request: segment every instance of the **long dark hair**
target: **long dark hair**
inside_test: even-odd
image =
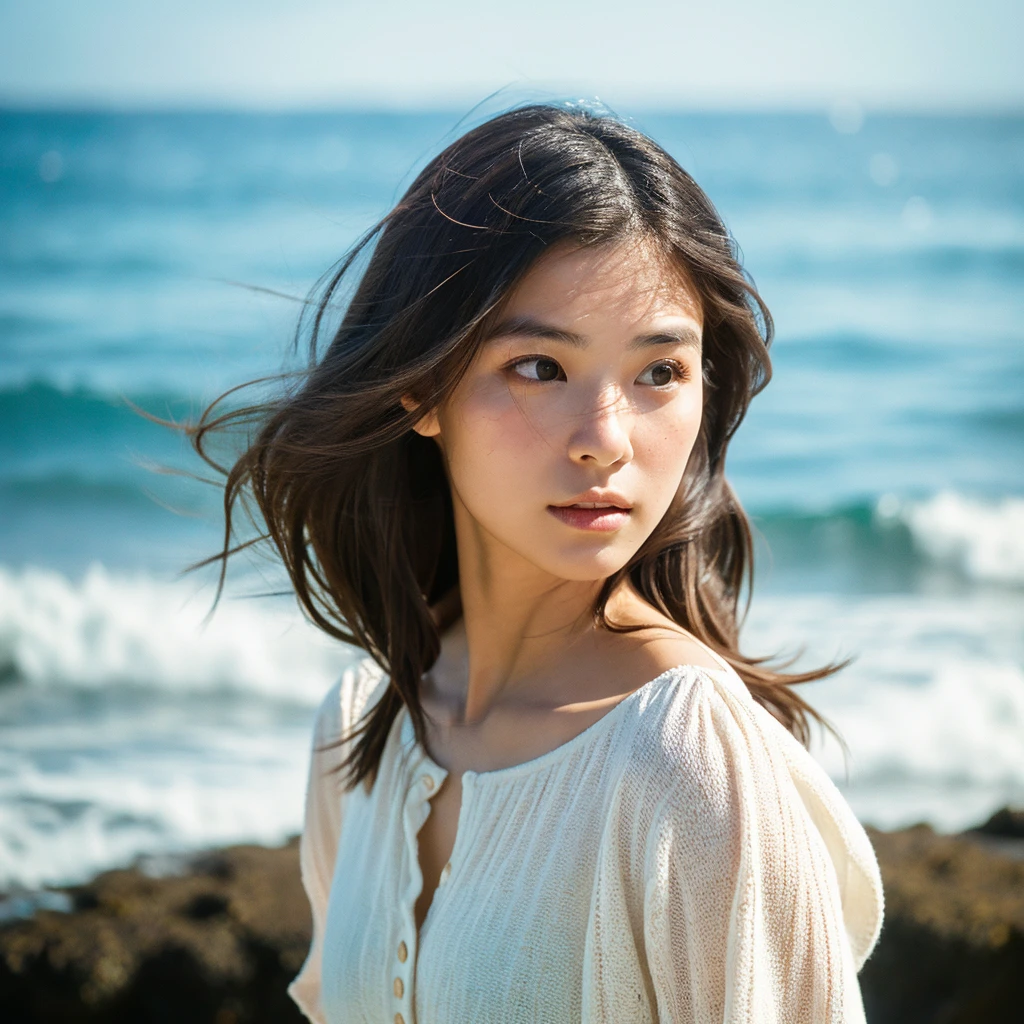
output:
[[[604,582],[592,611],[602,628],[624,630],[606,617],[608,595],[627,578],[643,598],[728,660],[757,699],[806,745],[810,719],[823,720],[789,685],[825,677],[841,665],[789,674],[738,652],[741,590],[753,584],[750,524],[724,475],[726,448],[754,396],[770,379],[771,315],[739,262],[734,242],[709,199],[686,171],[648,136],[615,118],[568,106],[532,105],[506,111],[465,133],[425,166],[394,208],[359,240],[321,286],[300,321],[299,335],[309,335],[310,365],[299,383],[271,402],[220,413],[217,400],[188,430],[198,452],[216,467],[206,443],[211,434],[244,421],[256,428],[250,444],[225,472],[223,550],[210,560],[222,562],[253,540],[268,540],[282,559],[302,609],[325,633],[365,650],[390,677],[386,691],[358,728],[343,767],[350,787],[374,775],[392,722],[405,703],[420,741],[426,736],[419,681],[439,656],[441,632],[460,615],[459,574],[450,494],[437,446],[411,429],[418,416],[444,402],[460,379],[511,290],[539,255],[558,241],[586,247],[641,237],[683,268],[702,304],[705,402],[700,432],[673,506],[630,562]],[[259,537],[236,544],[232,522],[240,502],[259,526]],[[336,328],[327,327],[360,260],[366,264]],[[419,402],[417,413],[402,408],[403,394]]]

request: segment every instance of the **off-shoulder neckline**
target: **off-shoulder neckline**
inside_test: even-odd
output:
[[[654,690],[669,677],[688,670],[737,679],[734,669],[726,664],[719,669],[691,663],[684,663],[669,668],[631,692],[590,725],[574,736],[548,751],[517,764],[485,771],[463,770],[463,785],[470,779],[474,785],[478,782],[499,781],[546,768],[562,760],[594,739],[622,713],[620,709]],[[434,775],[438,785],[450,772],[433,759],[423,744],[416,740],[409,710],[404,704],[399,713],[403,716],[400,732],[403,745],[416,751],[422,767]]]

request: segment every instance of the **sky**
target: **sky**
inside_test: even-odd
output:
[[[615,0],[518,0],[503,5],[483,0],[177,0],[0,0],[0,104],[62,106],[315,108],[345,106],[429,107],[478,101],[494,93],[511,100],[565,97],[666,108],[812,108],[850,102],[873,108],[925,110],[1024,110],[1024,2],[1020,0],[777,0]]]

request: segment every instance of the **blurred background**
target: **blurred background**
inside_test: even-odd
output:
[[[137,416],[129,402],[160,416],[191,417],[225,388],[283,368],[301,298],[354,240],[396,201],[419,167],[469,126],[520,101],[554,100],[606,106],[660,141],[707,190],[743,249],[745,264],[776,318],[775,377],[743,425],[730,455],[730,476],[759,531],[757,582],[744,642],[749,653],[805,650],[801,664],[854,654],[852,668],[801,691],[840,728],[851,754],[822,741],[814,748],[862,820],[888,829],[918,821],[957,830],[1024,798],[1024,70],[1024,8],[1015,0],[925,0],[695,4],[446,0],[440,4],[183,0],[173,5],[0,0],[0,890],[79,882],[105,867],[238,840],[275,843],[300,829],[312,710],[351,654],[319,638],[287,600],[251,596],[280,582],[267,564],[239,563],[218,613],[204,624],[213,594],[210,573],[180,574],[219,545],[218,493],[186,478],[153,473],[151,464],[201,469],[178,436]]]

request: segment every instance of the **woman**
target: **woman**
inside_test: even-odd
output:
[[[301,385],[265,412],[257,437],[228,475],[227,506],[250,493],[306,611],[325,631],[368,652],[327,695],[317,718],[300,861],[315,924],[309,956],[289,992],[314,1022],[771,1022],[863,1021],[857,975],[881,928],[882,888],[870,843],[836,788],[805,750],[812,711],[788,686],[835,670],[785,674],[739,653],[737,607],[752,555],[747,519],[724,477],[726,445],[769,374],[770,316],[739,265],[729,235],[704,193],[667,153],[632,127],[580,110],[541,105],[512,110],[464,134],[424,169],[392,212],[357,246],[328,283],[312,321],[313,351],[355,261],[374,247],[338,327]],[[196,430],[200,451],[206,432],[225,422],[207,417]]]

